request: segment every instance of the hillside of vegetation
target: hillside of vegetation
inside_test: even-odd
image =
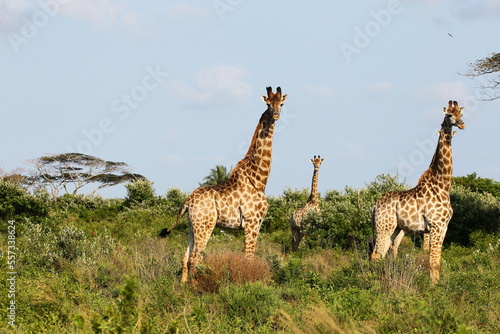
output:
[[[216,230],[209,241],[203,265],[198,266],[190,285],[180,285],[181,259],[187,247],[187,228],[185,220],[166,238],[157,238],[158,230],[172,226],[187,195],[176,189],[169,189],[165,195],[157,195],[152,183],[142,180],[127,185],[127,197],[123,199],[105,199],[98,196],[66,195],[58,197],[55,203],[44,190],[30,195],[13,183],[0,181],[0,209],[2,242],[1,253],[3,268],[1,272],[0,330],[15,333],[497,333],[500,325],[500,199],[492,192],[473,187],[476,176],[457,180],[450,195],[454,211],[445,242],[441,280],[435,287],[430,284],[427,254],[421,250],[421,236],[406,236],[397,258],[388,257],[379,263],[368,261],[373,239],[370,215],[374,202],[388,191],[406,188],[394,176],[381,175],[361,189],[347,188],[341,191],[328,191],[320,198],[321,214],[309,215],[305,222],[305,236],[298,252],[291,253],[290,214],[307,200],[309,190],[286,189],[281,196],[269,197],[270,209],[261,228],[255,261],[246,261],[243,256],[243,233]],[[15,320],[9,325],[9,306],[15,304]]]

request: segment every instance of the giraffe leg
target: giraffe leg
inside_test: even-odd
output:
[[[182,283],[186,283],[188,279],[189,267],[188,265],[189,259],[192,253],[194,245],[194,234],[191,221],[188,216],[188,246],[185,254],[182,261],[182,270],[181,281]]]
[[[251,225],[252,226],[245,228],[244,232],[245,234],[245,257],[248,258],[253,258],[254,256],[256,244],[257,239],[259,231],[257,227],[259,225],[255,224]]]
[[[428,252],[430,249],[430,233],[424,233],[423,236],[423,250],[424,252]]]
[[[375,246],[371,256],[372,260],[377,260],[381,258],[384,258],[392,243],[391,236],[394,235],[397,224],[395,217],[383,217],[379,219],[375,215],[376,239]]]
[[[446,232],[446,228],[442,229],[440,228],[436,228],[431,230],[429,239],[430,239],[429,265],[430,267],[430,276],[432,284],[436,284],[440,281],[440,276],[441,260],[442,246]]]
[[[199,212],[196,208],[192,208],[188,217],[188,247],[182,261],[182,271],[181,282],[187,282],[190,273],[195,266],[202,261],[203,256],[202,252],[203,252],[215,226],[216,220],[216,210],[204,210],[202,215],[197,213]]]
[[[299,223],[298,225],[297,223],[293,218],[290,220],[292,235],[292,251],[297,251],[301,240],[303,236],[301,232],[301,228]]]
[[[203,233],[198,232],[197,234],[195,231],[195,235],[193,248],[187,263],[189,271],[192,271],[194,267],[198,264],[202,262],[203,258],[203,253],[205,249],[209,239],[215,227],[215,219],[213,224],[207,224],[206,227],[203,231]]]
[[[392,235],[391,237],[392,243],[390,247],[393,255],[395,258],[397,255],[399,246],[405,234],[403,230],[397,229],[396,229]]]

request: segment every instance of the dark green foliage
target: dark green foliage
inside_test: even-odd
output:
[[[191,284],[180,285],[181,260],[186,250],[187,236],[182,229],[164,239],[157,238],[155,231],[174,221],[186,196],[177,189],[170,189],[165,196],[156,196],[153,202],[141,201],[125,207],[122,199],[105,199],[93,196],[68,195],[58,198],[57,205],[47,206],[48,216],[38,222],[31,217],[15,218],[20,228],[15,240],[19,250],[16,263],[17,279],[16,303],[18,314],[16,329],[10,328],[6,321],[0,322],[0,331],[18,333],[412,333],[496,333],[500,325],[500,233],[493,223],[498,216],[498,200],[493,196],[454,186],[452,193],[455,215],[448,231],[451,241],[467,234],[466,247],[455,240],[443,249],[442,276],[438,285],[430,286],[428,256],[405,237],[396,258],[389,256],[377,263],[370,262],[366,246],[371,238],[370,212],[375,201],[388,191],[403,188],[392,176],[381,176],[361,190],[346,188],[343,192],[329,191],[321,199],[323,213],[309,218],[310,229],[302,249],[294,253],[287,253],[281,242],[289,232],[289,215],[307,200],[308,190],[286,190],[282,196],[270,198],[270,212],[257,244],[257,257],[271,269],[272,279],[232,281],[226,275],[217,291],[202,292]],[[222,274],[227,275],[234,264],[255,276],[256,272],[243,257],[242,234],[214,233],[208,244],[204,261],[199,270],[216,271],[216,261]],[[0,272],[0,290],[8,291],[6,270]],[[0,318],[6,319],[5,298],[1,299]],[[7,245],[0,242],[0,252],[7,254]],[[231,252],[231,261],[219,255]]]
[[[324,248],[328,248],[341,247],[345,249],[350,248],[356,248],[368,251],[369,245],[373,236],[371,218],[373,208],[377,200],[389,191],[402,190],[406,189],[406,186],[398,181],[398,177],[385,174],[377,176],[376,180],[367,185],[365,189],[356,189],[347,187],[342,193],[337,191],[330,191],[325,194],[324,199],[320,201],[321,214],[311,214],[303,221],[305,243],[311,248],[317,247]]]
[[[271,196],[267,198],[269,208],[262,225],[262,230],[271,233],[280,230],[290,230],[290,217],[295,210],[305,204],[309,196],[310,192],[308,189],[294,190],[288,188],[283,191],[283,195],[276,197]]]
[[[169,214],[176,216],[179,212],[187,197],[187,195],[181,192],[180,189],[176,188],[170,188],[167,192],[164,203],[165,207],[165,208]]]
[[[31,195],[21,188],[16,184],[6,181],[0,180],[0,220],[5,221],[11,219],[18,219],[21,217],[29,217],[37,220],[47,216],[49,211],[50,201],[46,195],[42,192],[37,196]]]
[[[229,285],[221,289],[219,297],[223,312],[228,321],[233,323],[235,328],[239,327],[243,330],[250,330],[255,327],[267,323],[276,312],[281,304],[278,291],[272,287],[265,285],[259,281],[255,283],[249,283],[242,285]]]
[[[488,193],[480,193],[472,191],[460,186],[454,186],[451,191],[450,196],[453,209],[453,216],[450,222],[445,241],[446,244],[457,243],[465,246],[470,245],[470,241],[469,237],[473,232],[478,231],[489,233],[499,232],[500,226],[500,199]]]
[[[229,177],[230,173],[225,166],[219,165],[216,166],[216,167],[210,170],[210,174],[204,178],[204,182],[198,184],[201,186],[205,186],[221,184],[222,183]]]
[[[476,173],[473,173],[468,175],[459,177],[453,177],[453,184],[461,186],[465,188],[474,192],[483,193],[489,193],[496,197],[500,197],[500,182],[497,182],[492,179],[478,177]]]
[[[125,187],[127,191],[124,204],[129,207],[136,205],[145,205],[147,206],[154,205],[156,201],[155,189],[153,187],[153,182],[151,182],[146,179],[140,179],[133,182],[126,184]]]

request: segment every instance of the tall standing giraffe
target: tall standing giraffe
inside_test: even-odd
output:
[[[439,137],[436,150],[429,167],[421,176],[416,186],[409,190],[403,191],[389,192],[376,203],[373,213],[373,224],[376,231],[376,243],[371,258],[377,260],[384,257],[389,249],[396,255],[399,244],[405,233],[429,233],[429,260],[431,281],[435,284],[439,281],[442,245],[453,211],[451,206],[449,193],[452,179],[452,154],[451,141],[453,134],[452,129],[453,125],[464,130],[465,125],[461,118],[463,110],[456,101],[449,101],[448,108],[444,107],[443,112],[445,116],[439,132]]]
[[[172,229],[178,225],[186,210],[188,210],[188,247],[182,262],[182,272],[181,281],[186,283],[190,271],[194,266],[202,261],[204,251],[215,226],[225,229],[244,229],[245,241],[245,256],[251,259],[254,255],[256,242],[262,222],[268,208],[268,204],[265,195],[265,190],[271,167],[272,147],[275,122],[279,119],[282,107],[287,98],[287,94],[282,95],[281,88],[278,86],[274,94],[271,87],[267,87],[267,96],[261,96],[262,100],[267,104],[267,108],[262,115],[254,133],[248,151],[243,159],[237,163],[226,181],[221,184],[197,188],[186,200],[180,211],[177,221]],[[160,236],[166,236],[172,230],[164,229],[160,232]]]
[[[318,193],[318,174],[320,166],[324,159],[314,156],[314,158],[309,160],[313,164],[314,168],[312,179],[312,183],[310,196],[305,205],[295,210],[290,219],[291,228],[293,241],[292,242],[292,250],[297,251],[301,240],[303,236],[302,233],[302,228],[301,224],[303,219],[311,212],[320,212]]]

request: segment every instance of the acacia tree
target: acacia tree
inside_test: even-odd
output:
[[[495,74],[500,72],[500,53],[493,53],[488,57],[480,59],[473,63],[469,63],[469,71],[463,75],[472,78],[487,75]],[[480,89],[482,90],[483,94],[483,100],[487,101],[491,101],[500,98],[500,74],[496,74],[498,75],[488,76],[485,83],[480,85]]]
[[[62,188],[66,193],[70,193],[70,184],[73,188],[72,193],[75,194],[83,187],[94,182],[100,185],[88,195],[92,195],[99,190],[125,182],[132,181],[139,179],[144,179],[143,175],[130,173],[130,168],[126,163],[120,162],[106,161],[96,157],[79,153],[63,153],[65,154],[48,155],[29,161],[35,170],[31,177],[32,182],[49,187],[54,202]]]

